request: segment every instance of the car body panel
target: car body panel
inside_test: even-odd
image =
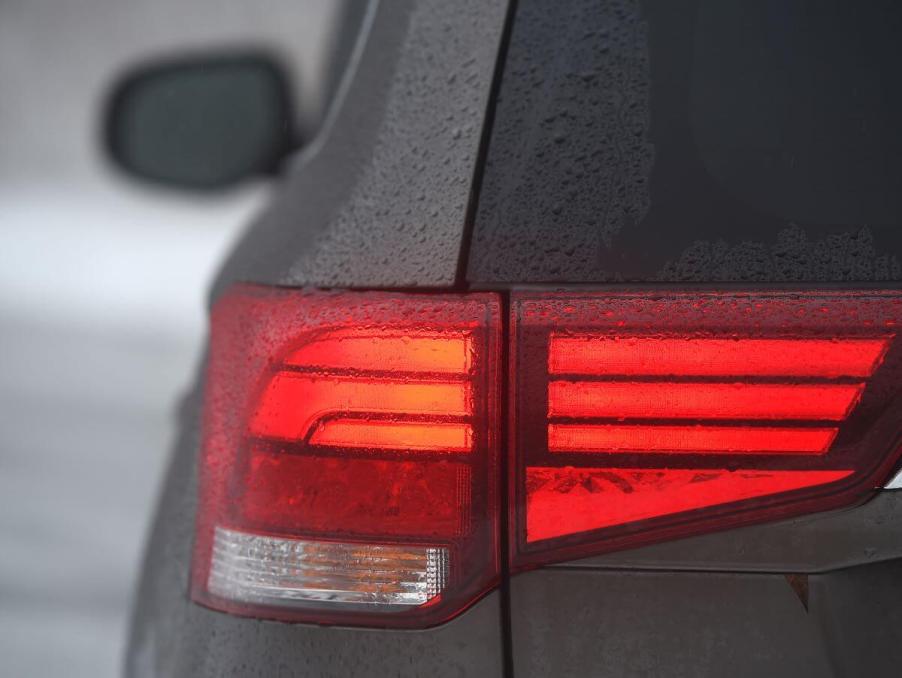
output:
[[[507,4],[504,0],[448,2],[372,2],[363,26],[364,36],[352,55],[346,86],[339,87],[337,98],[318,138],[296,158],[270,208],[253,224],[226,263],[215,286],[216,293],[235,280],[265,284],[358,287],[441,287],[455,284],[473,175]]]
[[[641,572],[622,570],[546,569],[514,577],[511,583],[513,672],[518,678],[540,676],[737,676],[806,677],[892,675],[902,660],[897,628],[902,618],[902,588],[898,584],[902,563],[898,560],[809,576],[801,586],[780,574],[689,572]]]

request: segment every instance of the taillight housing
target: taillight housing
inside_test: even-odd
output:
[[[191,595],[197,603],[230,613],[289,621],[418,629],[443,623],[497,585],[501,568],[501,529],[508,529],[510,571],[721,529],[855,504],[868,498],[889,477],[902,449],[902,345],[898,339],[902,294],[890,291],[661,292],[515,291],[510,294],[508,373],[503,375],[501,295],[317,291],[237,285],[214,306],[205,398]],[[503,405],[508,411],[507,438],[502,442],[499,421]],[[502,517],[502,482],[507,482],[507,526]]]
[[[512,380],[511,557],[515,568],[566,560],[665,539],[848,505],[865,499],[885,479],[898,457],[902,427],[902,347],[895,339],[902,312],[902,300],[896,292],[628,293],[520,293],[512,295]]]
[[[198,507],[191,590],[194,601],[231,613],[291,621],[393,627],[422,627],[440,623],[455,615],[496,584],[499,572],[498,421],[500,305],[495,294],[433,295],[287,290],[244,285],[233,288],[214,307],[206,389]]]

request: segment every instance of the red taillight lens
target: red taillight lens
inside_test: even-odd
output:
[[[441,624],[498,583],[500,551],[498,410],[501,390],[500,299],[494,294],[447,295],[319,292],[238,286],[219,301],[213,313],[191,595],[199,603],[233,613],[291,621],[410,628]],[[516,293],[511,296],[510,556],[513,569],[585,556],[658,540],[854,504],[866,498],[885,480],[902,450],[902,346],[896,337],[902,313],[902,294],[893,292],[803,293]]]
[[[385,626],[428,626],[450,618],[495,584],[499,571],[496,421],[500,330],[499,303],[495,295],[435,296],[376,293],[321,293],[240,286],[218,302],[213,315],[191,597],[205,605],[235,613],[289,620]]]
[[[902,351],[895,340],[902,304],[897,293],[627,294],[518,294],[512,299],[514,407],[513,522],[512,556],[515,566],[564,560],[655,540],[850,504],[865,498],[886,475],[898,456]]]

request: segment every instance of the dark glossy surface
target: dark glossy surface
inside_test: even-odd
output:
[[[902,59],[902,49],[894,37],[902,23],[897,3],[787,2],[727,3],[711,0],[674,3],[667,0],[522,0],[518,6],[492,130],[467,276],[471,282],[742,281],[746,282],[902,280],[902,141],[896,121],[902,113],[902,99],[893,83]]]
[[[808,577],[806,590],[779,574],[744,574],[560,570],[549,569],[521,575],[512,579],[512,621],[514,673],[518,678],[583,676],[758,677],[807,677],[893,675],[902,658],[897,629],[902,617],[902,589],[893,582],[902,574],[902,560]]]
[[[114,92],[107,118],[107,143],[109,152],[122,169],[139,178],[182,188],[207,189],[222,188],[252,177],[272,172],[298,141],[293,128],[295,115],[291,107],[288,81],[280,65],[264,54],[226,54],[203,58],[190,57],[152,65],[127,75]]]

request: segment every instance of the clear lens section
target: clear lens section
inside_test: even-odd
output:
[[[287,606],[308,602],[397,607],[408,607],[422,605],[440,594],[447,584],[448,552],[447,548],[404,545],[355,544],[304,540],[258,535],[217,527],[215,531],[212,559],[208,583],[209,592],[220,597],[248,603]]]

